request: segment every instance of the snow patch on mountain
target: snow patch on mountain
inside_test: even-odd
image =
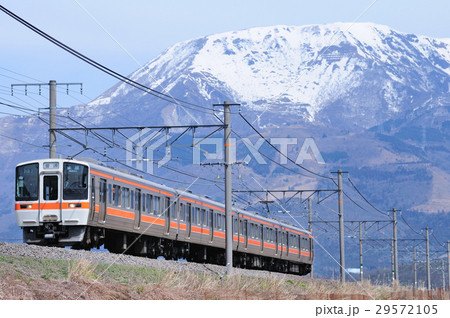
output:
[[[309,121],[325,120],[332,121],[327,114],[343,107],[353,121],[360,121],[363,127],[369,127],[406,111],[418,102],[443,93],[443,98],[432,100],[442,104],[450,99],[448,95],[450,84],[450,40],[433,38],[398,32],[388,27],[369,23],[335,23],[326,25],[286,26],[263,27],[211,35],[176,44],[130,75],[133,80],[165,94],[179,98],[200,98],[210,104],[219,92],[255,111],[281,112],[288,116],[294,115]],[[88,105],[94,108],[130,98],[136,99],[136,89],[121,82]],[[138,96],[144,98],[148,93],[140,92]],[[357,117],[364,115],[363,119]]]

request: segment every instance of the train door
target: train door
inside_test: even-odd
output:
[[[245,241],[244,243],[244,247],[247,248],[248,246],[248,221],[246,220],[244,220],[243,233]]]
[[[187,203],[189,204],[186,204],[186,237],[189,238],[190,238],[191,232],[191,220],[192,214],[191,216],[192,208],[191,204]]]
[[[262,224],[260,228],[260,236],[261,248],[261,252],[265,251],[264,250],[264,239],[265,241],[264,225]]]
[[[279,250],[279,233],[278,229],[275,229],[275,242],[276,254],[278,254]]]
[[[95,214],[95,206],[96,202],[95,193],[95,180],[94,176],[91,180],[91,191],[90,196],[91,200],[90,207],[90,217],[91,221],[94,220]]]
[[[290,238],[290,236],[288,232],[286,232],[285,234],[285,238],[286,252],[287,257],[289,254]]]
[[[171,202],[170,198],[166,197],[165,202],[165,210],[164,208],[165,214],[165,232],[168,233],[169,233],[170,229],[171,213]]]
[[[139,189],[135,189],[135,199],[134,197],[135,202],[134,206],[135,210],[135,216],[134,227],[135,229],[139,229],[140,228],[141,218],[142,209],[141,198],[141,190]]]
[[[100,179],[99,182],[99,216],[98,221],[99,223],[103,223],[105,222],[106,214],[106,190],[107,188],[105,179]]]
[[[213,210],[209,210],[208,215],[209,223],[208,221],[209,226],[210,236],[210,242],[213,242],[214,235],[214,231],[213,216]]]

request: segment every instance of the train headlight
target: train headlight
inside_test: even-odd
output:
[[[69,206],[69,208],[80,208],[81,207],[81,203],[70,203]]]

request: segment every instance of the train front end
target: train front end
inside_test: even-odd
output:
[[[38,160],[19,164],[16,168],[15,193],[15,210],[17,223],[23,230],[23,239],[25,243],[31,244],[57,246],[75,246],[82,243],[86,231],[90,209],[89,198],[90,189],[89,178],[89,166],[82,162],[59,159],[49,159],[45,160]]]

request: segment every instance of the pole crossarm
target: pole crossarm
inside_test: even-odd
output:
[[[306,189],[297,189],[281,190],[277,189],[279,190],[233,190],[233,193],[247,193],[251,194],[256,193],[269,193],[275,198],[278,200],[280,199],[273,194],[277,193],[281,193],[284,195],[288,193],[292,193],[292,195],[283,203],[287,203],[292,200],[295,196],[299,194],[301,195],[304,193],[310,193],[310,191],[312,196],[314,193],[327,192],[333,192],[331,195],[337,192],[339,190],[331,189],[318,189],[314,190]],[[309,197],[302,201],[302,203],[306,202],[311,196],[309,196]],[[325,199],[329,197],[328,195]],[[323,198],[322,201],[324,200]]]
[[[55,128],[52,130],[57,131],[86,131],[107,130],[112,130],[116,131],[121,130],[133,130],[156,129],[176,129],[187,128],[191,129],[202,128],[225,128],[227,125],[216,125],[213,124],[209,125],[185,125],[163,126],[139,126],[117,127],[82,127],[60,128]]]
[[[38,86],[39,88],[39,95],[41,95],[41,89],[40,91],[41,86],[47,86],[51,85],[58,86],[66,86],[67,88],[66,92],[69,94],[69,88],[67,87],[74,85],[79,85],[80,87],[80,94],[83,94],[83,83],[78,82],[66,83],[62,83],[57,82],[53,83],[27,83],[11,84],[11,94],[13,97],[14,93],[14,87],[24,87],[25,89],[25,95],[27,95],[27,87],[30,86]]]

